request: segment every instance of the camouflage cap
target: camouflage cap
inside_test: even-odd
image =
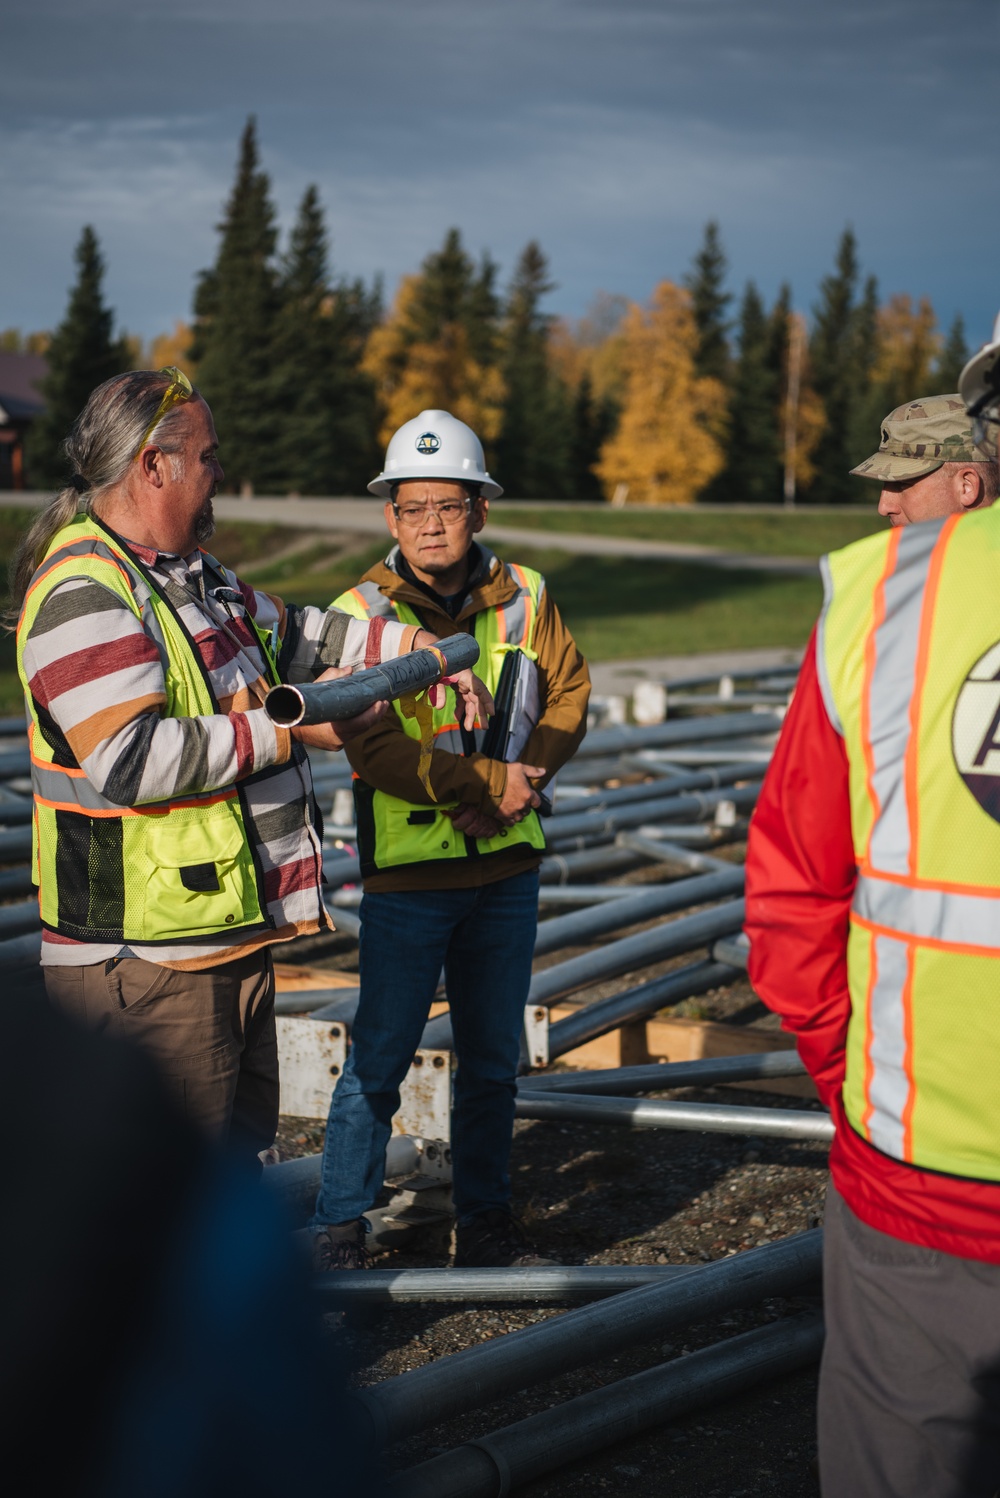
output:
[[[883,482],[907,482],[929,474],[948,462],[987,462],[994,454],[974,444],[970,420],[961,395],[954,393],[918,399],[896,408],[882,421],[880,450],[850,471],[853,475]]]

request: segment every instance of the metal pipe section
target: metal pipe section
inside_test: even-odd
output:
[[[567,1371],[719,1314],[774,1296],[792,1294],[821,1274],[822,1232],[816,1228],[769,1245],[709,1263],[695,1273],[644,1287],[561,1315],[464,1350],[361,1391],[353,1391],[351,1396],[370,1416],[377,1445],[383,1448],[420,1430]]]
[[[324,1021],[336,1020],[348,1024],[352,1023],[356,1012],[360,991],[358,987],[314,990],[282,991],[275,995],[275,1015],[288,1015],[312,1013],[314,1018]]]
[[[34,890],[30,864],[19,867],[0,868],[0,899],[11,899],[32,894]]]
[[[611,809],[607,812],[598,811],[562,816],[550,830],[551,841],[557,849],[572,839],[597,837],[615,834],[623,829],[640,826],[646,823],[686,817],[702,818],[712,815],[721,801],[730,801],[739,809],[752,809],[761,788],[761,781],[756,781],[750,785],[668,796]]]
[[[30,860],[32,847],[32,834],[30,826],[14,828],[8,831],[0,831],[0,864],[11,864]]]
[[[30,757],[28,748],[0,752],[0,780],[16,779],[30,776]]]
[[[17,936],[40,929],[41,924],[38,901],[37,898],[15,904],[0,905],[0,939]]]
[[[674,842],[644,836],[636,831],[626,831],[618,834],[615,843],[651,860],[678,865],[694,871],[706,873],[732,867],[731,863]]]
[[[31,798],[19,796],[15,798],[13,793],[0,800],[0,826],[7,828],[19,827],[28,825],[32,822],[34,811],[34,804]]]
[[[535,1093],[519,1088],[515,1105],[516,1117],[529,1119],[590,1124],[615,1124],[636,1129],[659,1128],[687,1131],[727,1133],[830,1143],[834,1135],[834,1124],[829,1115],[802,1111],[734,1105],[700,1104],[653,1100],[635,1101],[630,1097]]]
[[[823,1345],[823,1322],[818,1312],[787,1318],[606,1385],[482,1437],[403,1472],[389,1484],[389,1498],[496,1498],[555,1469],[568,1466],[606,1447],[709,1404],[719,1402],[818,1361]]]
[[[736,780],[757,778],[761,765],[753,760],[720,769],[678,774],[669,778],[669,784],[664,786],[662,779],[597,791],[585,796],[575,796],[555,807],[549,829],[552,836],[557,836],[560,819],[565,816],[655,799],[662,798],[666,789],[672,794],[690,790],[711,789],[733,784]],[[652,767],[644,767],[650,774]]]
[[[274,1192],[284,1205],[286,1211],[295,1222],[301,1222],[312,1213],[321,1178],[322,1154],[317,1153],[266,1167],[260,1176],[265,1188]],[[385,1178],[409,1175],[417,1169],[420,1157],[420,1149],[416,1139],[407,1135],[392,1135],[387,1146]]]
[[[660,1009],[735,981],[743,976],[741,970],[724,963],[702,960],[612,996],[585,1006],[550,1026],[548,1034],[549,1058],[553,1060],[590,1040],[633,1020],[642,1018]]]
[[[733,900],[662,924],[649,930],[611,942],[603,947],[557,964],[533,976],[528,995],[528,1003],[549,1003],[559,996],[667,958],[683,954],[741,929],[744,917],[744,901]]]
[[[663,747],[744,736],[761,736],[773,734],[780,730],[782,719],[774,714],[763,712],[746,712],[697,718],[681,719],[645,726],[619,725],[596,730],[588,734],[577,753],[577,758],[616,753],[632,753],[641,748]]]
[[[744,868],[728,864],[723,870],[678,880],[672,883],[635,889],[626,898],[607,901],[596,910],[592,907],[548,920],[538,927],[534,949],[536,956],[590,940],[595,937],[665,915],[742,893],[744,884]]]
[[[358,1304],[376,1304],[474,1302],[483,1305],[533,1303],[541,1305],[586,1304],[650,1284],[656,1284],[686,1274],[702,1272],[694,1265],[592,1266],[588,1265],[501,1269],[424,1268],[395,1270],[333,1271],[314,1276],[311,1284],[317,1297],[330,1309]]]
[[[38,967],[41,956],[41,933],[29,933],[0,942],[0,971],[15,971]]]
[[[359,859],[357,855],[339,852],[328,856],[324,856],[323,865],[324,882],[330,887],[338,887],[344,884],[357,882],[361,879]]]
[[[458,633],[440,641],[433,649],[419,650],[336,680],[274,686],[266,696],[264,705],[269,717],[280,726],[291,727],[331,722],[353,717],[378,702],[394,700],[408,693],[422,690],[440,680],[442,676],[454,674],[477,664],[480,653],[478,643],[472,634]],[[444,670],[438,652],[444,660]]]
[[[542,885],[565,885],[573,879],[597,873],[604,874],[622,872],[635,867],[644,860],[631,850],[613,846],[595,847],[562,854],[551,854],[542,860],[540,868],[540,880]]]
[[[518,1083],[519,1088],[534,1094],[569,1093],[576,1095],[598,1095],[625,1096],[684,1087],[704,1087],[751,1080],[805,1075],[805,1068],[796,1050],[788,1050],[733,1055],[679,1062],[641,1065],[610,1069],[534,1074]]]

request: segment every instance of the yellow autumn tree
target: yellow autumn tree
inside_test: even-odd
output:
[[[362,366],[375,383],[384,416],[379,437],[384,444],[398,427],[427,408],[444,408],[473,427],[487,446],[498,438],[502,425],[506,387],[498,365],[498,305],[492,288],[494,269],[488,259],[477,269],[462,247],[457,231],[451,230],[441,250],[427,257],[419,274],[403,278],[388,318],[371,332]]]
[[[896,294],[879,311],[877,321],[877,354],[872,381],[887,409],[929,393],[933,382],[933,366],[940,353],[942,341],[938,331],[935,312],[928,298],[922,297],[915,305],[908,294]]]
[[[726,393],[720,381],[698,376],[693,365],[698,339],[688,294],[670,282],[663,282],[656,288],[649,308],[632,305],[622,327],[622,363],[625,375],[622,413],[616,433],[603,445],[596,470],[608,498],[632,504],[683,504],[692,502],[723,467],[724,455],[720,440]]]
[[[194,375],[194,366],[189,353],[193,340],[193,329],[181,320],[176,320],[173,332],[160,334],[153,339],[150,349],[150,368],[157,369],[172,365],[181,366],[190,377]]]

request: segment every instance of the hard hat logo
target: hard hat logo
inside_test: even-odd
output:
[[[434,432],[423,432],[417,439],[416,444],[417,451],[426,456],[432,456],[440,450],[441,440]]]
[[[952,751],[956,766],[965,784],[985,812],[995,820],[1000,821],[1000,642],[996,642],[971,668],[958,694],[952,719]]]

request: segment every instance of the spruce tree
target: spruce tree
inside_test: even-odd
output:
[[[610,400],[599,400],[595,398],[590,372],[584,371],[577,388],[571,411],[571,428],[566,496],[571,499],[583,501],[600,501],[603,496],[600,482],[594,470],[602,447],[609,438],[617,422],[618,409]]]
[[[61,485],[69,476],[69,466],[61,446],[94,388],[132,365],[131,353],[123,338],[112,338],[113,312],[104,305],[102,289],[104,265],[95,231],[89,226],[84,228],[74,254],[78,272],[63,321],[53,335],[47,350],[48,370],[40,385],[46,408],[28,430],[27,461],[31,483],[41,487]]]
[[[721,244],[717,222],[711,220],[705,227],[702,246],[694,258],[691,270],[683,281],[690,294],[692,309],[699,339],[696,357],[697,374],[725,381],[729,372],[730,354],[727,340],[728,326],[725,313],[732,297],[723,290],[727,267],[727,260]]]
[[[311,494],[358,492],[372,475],[378,456],[374,441],[376,419],[372,381],[359,370],[370,318],[363,287],[347,285],[331,287],[328,274],[328,243],[317,189],[312,185],[305,193],[283,262],[273,361],[275,404],[280,416],[274,455],[277,488]]]
[[[754,282],[748,282],[740,307],[737,356],[734,361],[730,385],[726,468],[712,487],[714,493],[725,499],[753,503],[775,502],[778,497],[781,448],[779,426],[780,368],[775,367],[775,332]]]
[[[861,303],[857,301],[859,269],[855,236],[848,227],[839,242],[834,272],[821,281],[819,302],[814,311],[814,329],[810,349],[813,385],[823,405],[825,425],[815,452],[816,477],[809,498],[821,503],[839,503],[857,498],[857,489],[848,471],[871,450],[870,423],[872,375],[877,357],[877,285],[872,277],[867,281]]]
[[[934,390],[928,393],[951,393],[957,391],[959,377],[970,356],[966,340],[963,316],[959,313],[953,320],[935,367],[933,380]]]
[[[228,489],[246,492],[266,488],[281,475],[275,447],[281,413],[276,406],[273,361],[280,292],[274,258],[276,240],[275,217],[268,176],[260,170],[255,122],[251,116],[242,134],[236,179],[219,228],[221,239],[215,267],[200,274],[195,300],[195,326],[191,357],[198,367],[198,386],[213,410]]]
[[[539,310],[542,298],[552,290],[547,260],[538,243],[532,240],[522,252],[510,286],[501,336],[503,353],[501,365],[506,387],[503,426],[497,446],[497,466],[507,493],[522,498],[561,497],[568,491],[571,435],[571,409],[565,386],[549,365],[550,319]]]

